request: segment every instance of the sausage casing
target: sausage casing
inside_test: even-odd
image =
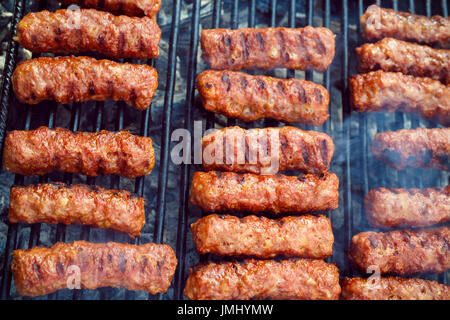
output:
[[[103,101],[110,98],[116,101],[120,100],[141,110],[146,109],[151,103],[154,94],[158,86],[157,73],[155,69],[149,66],[129,63],[119,63],[107,60],[98,60],[88,57],[42,57],[22,62],[15,69],[12,76],[13,89],[19,101],[24,103],[35,104],[44,100],[54,100],[60,103],[81,102],[91,100]]]
[[[12,187],[10,192],[9,219],[12,223],[22,222],[27,223],[48,223],[52,224],[63,223],[67,225],[74,223],[108,229],[126,233],[133,237],[138,236],[145,223],[145,199],[124,190],[108,190],[97,186],[85,185],[66,185],[62,183],[49,183],[45,184]]]
[[[301,176],[269,175],[243,174],[217,171],[219,172],[196,172],[193,177],[190,193],[190,202],[208,212],[234,211],[286,213],[293,212],[299,213],[337,209],[339,197],[339,179],[334,173],[328,172],[320,176],[309,174]]]
[[[393,132],[384,132],[376,134],[371,146],[371,150],[374,156],[397,170],[405,169],[409,167],[429,169],[434,168],[450,171],[450,128],[434,128],[430,129],[424,128],[417,128],[415,129],[404,129]]]
[[[358,61],[358,66],[359,72],[364,73],[380,69],[385,71],[396,72],[421,77],[428,77],[442,82],[446,84],[450,84],[450,50],[442,49],[436,49],[428,46],[412,43],[391,38],[385,38],[375,43],[367,43],[356,49]]]
[[[36,247],[26,250],[20,249],[13,251],[11,267],[17,291],[23,296],[33,297],[47,294],[76,285],[76,275],[79,274],[79,283],[81,288],[92,289],[103,287],[118,287],[130,290],[149,292],[153,294],[164,292],[169,288],[177,264],[177,260],[173,249],[167,245],[150,243],[138,245],[111,242],[107,243],[91,243],[84,241],[76,241],[69,244],[60,242],[50,247]]]
[[[370,231],[357,234],[352,238],[349,256],[360,268],[365,273],[369,268],[378,267],[381,274],[389,273],[401,275],[408,275],[429,272],[438,273],[442,273],[450,268],[450,226],[439,227],[413,231],[409,230],[397,230],[384,233],[379,233]]]
[[[273,174],[283,170],[301,170],[308,173],[321,173],[327,171],[334,152],[334,144],[332,139],[324,133],[312,131],[305,131],[289,126],[246,130],[236,126],[217,130],[203,137],[202,141],[203,149],[203,166],[206,171],[220,170],[225,171],[239,171],[260,174]]]
[[[4,166],[8,171],[24,175],[43,175],[54,171],[58,171],[83,174],[90,176],[96,176],[102,174],[117,174],[127,178],[133,178],[151,173],[154,166],[154,151],[151,138],[136,136],[124,130],[117,132],[102,131],[93,133],[87,132],[73,132],[62,128],[50,129],[44,126],[34,130],[26,131],[11,131],[5,139],[4,154]]]
[[[196,86],[205,109],[233,118],[238,118],[244,121],[252,121],[262,118],[269,118],[290,123],[303,123],[318,126],[323,124],[329,117],[328,111],[329,93],[325,88],[312,82],[298,79],[281,79],[265,76],[255,76],[239,72],[207,70],[198,75]]]
[[[260,299],[273,299],[284,300],[288,299],[311,300],[337,300],[340,294],[339,273],[335,265],[326,263],[322,260],[294,259],[277,261],[273,260],[256,260],[250,259],[243,262],[208,263],[191,268],[184,292],[185,296],[194,300],[237,300]]]
[[[366,215],[371,226],[379,228],[410,227],[424,227],[436,224],[450,222],[450,185],[442,188],[408,189],[392,188],[394,189],[379,188],[370,190],[366,196],[364,202]]]
[[[341,298],[345,300],[450,300],[450,286],[433,281],[425,280],[418,278],[380,277],[376,279],[377,282],[371,283],[371,280],[360,278],[347,278],[342,281],[342,291]]]
[[[305,70],[310,69],[325,71],[333,60],[335,52],[335,36],[328,28],[307,26],[303,28],[267,28],[257,29],[253,28],[227,29],[218,29],[202,30],[201,37],[202,58],[207,61],[212,69],[240,70],[246,68],[259,68],[263,69],[284,68]]]
[[[324,258],[332,254],[332,248],[334,240],[330,220],[324,216],[305,215],[298,217],[290,216],[275,220],[263,217],[251,216],[240,218],[231,215],[219,216],[214,214],[201,218],[191,225],[195,245],[200,254],[212,253],[223,256],[250,256],[260,258],[272,258],[279,255],[289,257],[315,258],[319,259]]]
[[[48,52],[62,54],[84,52],[96,52],[112,58],[124,58],[147,59],[158,57],[159,53],[158,47],[161,36],[161,31],[155,20],[149,17],[141,17],[115,16],[109,13],[92,9],[71,10],[64,9],[54,12],[44,11],[28,13],[17,25],[17,41],[25,48],[35,53]]]
[[[130,16],[139,16],[137,17],[147,16],[152,17],[156,15],[160,9],[161,5],[161,0],[94,0],[56,0],[65,5],[77,4],[83,7],[88,8],[92,8],[107,11],[117,15],[124,14]]]
[[[438,81],[428,78],[423,78],[415,77],[396,72],[375,71],[364,74],[355,75],[349,79],[350,97],[350,102],[354,110],[358,111],[373,112],[385,111],[390,112],[401,111],[417,113],[423,117],[436,121],[445,126],[450,126],[450,87],[445,85]]]
[[[437,15],[430,17],[412,14],[405,12],[399,12],[392,9],[381,8],[376,5],[370,5],[360,19],[362,31],[362,37],[368,41],[375,41],[383,38],[390,37],[408,41],[422,43],[432,45],[437,45],[444,48],[450,47],[450,19]]]

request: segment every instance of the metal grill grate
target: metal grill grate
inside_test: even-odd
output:
[[[147,224],[151,225],[153,237],[136,239],[134,243],[147,242],[168,243],[175,248],[179,262],[172,287],[168,293],[156,296],[143,296],[130,291],[108,288],[96,290],[95,298],[105,299],[118,298],[182,299],[187,270],[198,261],[188,229],[189,224],[199,218],[202,213],[188,204],[190,180],[193,172],[202,168],[197,165],[181,165],[176,171],[175,178],[170,172],[171,165],[169,157],[171,143],[170,136],[172,129],[179,125],[173,118],[175,108],[184,107],[182,125],[193,134],[193,120],[203,120],[204,129],[234,125],[245,127],[282,126],[278,121],[266,120],[248,124],[232,119],[225,120],[220,116],[204,111],[195,93],[195,77],[204,67],[199,56],[199,28],[226,28],[280,26],[299,27],[308,25],[329,27],[336,35],[336,54],[333,64],[325,73],[277,70],[263,73],[269,75],[303,78],[323,85],[330,93],[330,118],[322,127],[314,128],[299,124],[298,128],[324,131],[332,137],[336,145],[336,153],[330,169],[340,177],[340,209],[327,213],[332,223],[335,236],[334,254],[326,260],[337,264],[343,276],[359,275],[345,256],[352,235],[368,229],[362,206],[363,196],[372,188],[380,186],[393,187],[426,187],[446,185],[449,179],[448,173],[433,171],[398,172],[385,166],[371,156],[369,146],[375,132],[394,130],[406,127],[436,126],[426,120],[407,114],[352,114],[348,102],[348,76],[356,73],[354,48],[361,44],[359,18],[371,1],[290,0],[244,1],[233,0],[189,1],[175,0],[172,4],[170,30],[163,29],[163,36],[168,38],[167,73],[164,86],[158,89],[158,94],[164,96],[161,111],[162,129],[159,154],[160,161],[151,176],[157,176],[157,187],[153,187],[149,178],[142,177],[134,180],[134,191],[141,196],[145,196],[145,188],[158,190],[145,200],[150,203],[147,209]],[[19,45],[13,41],[15,26],[25,13],[31,10],[41,10],[47,7],[47,1],[39,1],[39,8],[33,8],[29,1],[16,0],[11,33],[8,45],[0,97],[0,139],[2,148],[5,134],[8,130],[33,128],[33,119],[40,117],[33,107],[19,104],[11,93],[11,74],[17,62]],[[27,248],[41,244],[42,227],[39,223],[30,227],[9,223],[1,273],[1,299],[14,298],[10,270],[10,252],[17,248]],[[94,112],[89,118],[92,123],[82,123],[82,114],[89,111],[82,104],[71,105],[68,128],[72,130],[98,131],[105,128],[106,118],[116,117],[113,131],[126,128],[128,110],[123,103],[114,103],[111,109],[102,102],[93,103]],[[376,2],[382,6],[429,16],[436,14],[448,16],[448,1],[403,1],[393,0]],[[88,227],[79,227],[78,239],[97,241],[131,241],[127,238],[107,231],[95,232]],[[138,122],[136,134],[150,137],[152,130],[159,130],[159,123],[153,122],[150,107],[132,121]],[[45,104],[46,119],[37,122],[50,127],[55,127],[63,106],[49,102]],[[103,178],[86,178],[84,183],[92,184],[101,182],[112,188],[118,188],[126,184],[118,177]],[[169,196],[174,197],[177,204],[177,223],[167,223]],[[50,242],[76,240],[68,238],[66,227],[58,224],[52,231],[55,238]],[[20,124],[11,120],[8,113],[24,111],[25,116]],[[82,290],[76,290],[68,296],[77,299],[93,298]],[[10,175],[9,184],[25,184],[28,178]],[[186,70],[177,61],[181,53],[187,47]],[[180,32],[183,27],[189,36],[188,44],[184,47],[180,40]],[[428,275],[425,278],[447,283],[447,273],[438,276]],[[182,103],[176,103],[174,99],[177,90],[186,90]],[[168,194],[170,182],[174,182],[180,192],[176,195]],[[64,174],[60,180],[71,183],[74,178],[71,174]],[[68,298],[58,292],[42,298]],[[26,228],[30,229],[27,243],[21,235]],[[182,88],[178,88],[179,73],[184,74]],[[190,7],[186,18],[182,14],[187,2]],[[44,182],[53,177],[39,177],[39,182]],[[169,238],[164,235],[168,230],[175,235]],[[267,10],[261,10],[261,5],[267,5]],[[156,61],[149,61],[154,67]],[[6,213],[1,214],[7,221]],[[261,72],[248,71],[254,74]]]

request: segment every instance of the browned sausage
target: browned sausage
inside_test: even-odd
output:
[[[445,84],[450,84],[450,50],[442,49],[435,49],[428,46],[407,42],[391,38],[385,38],[375,43],[367,43],[356,49],[358,60],[358,71],[363,73],[380,69],[385,71],[398,72],[420,77],[428,77],[437,80],[439,80]]]
[[[200,219],[191,225],[195,245],[200,254],[212,253],[223,256],[251,256],[259,258],[272,258],[279,255],[289,257],[315,258],[320,259],[331,255],[334,238],[330,221],[324,216],[303,215],[299,217],[289,216],[276,220],[251,215],[240,219],[232,215],[220,216],[213,214]]]
[[[445,126],[450,126],[450,87],[445,85],[438,81],[428,78],[420,78],[398,73],[379,71],[375,71],[369,73],[356,75],[350,78],[349,82],[350,94],[350,102],[354,110],[358,111],[373,112],[385,111],[390,112],[400,111],[417,113],[423,117],[436,121]]]
[[[9,213],[9,220],[13,223],[21,222],[28,223],[48,223],[52,224],[63,223],[67,225],[75,223],[113,230],[126,233],[133,237],[138,236],[145,223],[145,199],[124,190],[107,190],[98,186],[78,185],[66,185],[62,183],[46,183],[48,184],[30,185],[25,187],[19,186],[12,187],[10,192]]]
[[[244,121],[252,121],[262,118],[270,118],[290,123],[303,123],[318,126],[323,124],[329,117],[328,111],[329,97],[328,91],[323,87],[312,82],[298,79],[281,79],[265,76],[254,76],[239,72],[207,70],[198,75],[196,86],[205,109],[233,118],[238,118]]]
[[[432,17],[428,17],[412,14],[405,12],[399,12],[392,9],[381,8],[376,5],[370,5],[360,19],[362,30],[362,35],[365,40],[370,41],[375,41],[387,37],[391,37],[403,40],[422,43],[432,45],[438,45],[444,48],[450,47],[450,19],[436,15]]]
[[[371,146],[371,150],[374,156],[397,170],[401,170],[409,167],[420,168],[434,168],[450,171],[450,128],[435,128],[431,129],[423,128],[416,129],[404,129],[393,132],[385,132],[376,134]]]
[[[202,141],[203,147],[203,166],[205,170],[239,171],[260,174],[273,174],[283,170],[292,170],[296,169],[311,173],[322,173],[327,171],[334,152],[334,144],[331,138],[324,133],[312,131],[304,131],[294,127],[280,127],[245,130],[239,127],[230,127],[215,131],[203,137]]]
[[[433,281],[416,278],[384,277],[380,277],[372,284],[371,280],[360,278],[347,278],[343,280],[342,287],[342,293],[341,297],[346,300],[450,300],[450,286]]]
[[[364,201],[366,214],[369,222],[373,227],[382,228],[407,227],[424,227],[436,224],[450,222],[450,186],[441,188],[411,189],[406,189],[392,188],[394,189],[379,188],[370,190],[366,196]]]
[[[378,267],[381,274],[390,273],[401,275],[408,275],[429,272],[438,273],[442,273],[450,268],[450,226],[444,226],[442,227],[425,229],[416,231],[404,230],[397,230],[385,233],[369,232],[360,233],[352,237],[350,252],[349,256],[363,272],[367,271],[369,267]]]
[[[209,212],[232,211],[285,213],[294,212],[301,213],[305,212],[329,210],[337,209],[339,196],[339,178],[333,173],[329,172],[320,176],[308,174],[302,176],[268,175],[244,174],[216,171],[218,172],[196,172],[193,177],[190,193],[190,202]]]
[[[101,10],[108,11],[115,14],[124,14],[130,16],[147,16],[151,17],[156,15],[160,9],[161,4],[161,0],[56,0],[65,5],[77,4],[84,7],[88,8],[92,8]]]
[[[90,176],[96,176],[102,174],[117,174],[127,178],[133,178],[151,173],[154,166],[154,151],[151,138],[135,136],[127,131],[111,132],[104,130],[95,133],[83,132],[72,132],[62,128],[50,129],[45,126],[34,130],[26,131],[11,131],[5,139],[4,154],[4,166],[8,171],[24,175],[43,175],[55,171],[59,171],[83,174]]]
[[[161,36],[161,31],[155,20],[149,17],[141,17],[115,16],[109,13],[92,9],[70,10],[63,9],[55,12],[44,11],[28,13],[17,25],[17,41],[27,49],[35,53],[49,52],[54,53],[61,53],[96,52],[112,58],[125,58],[148,59],[158,57],[159,53],[158,47]]]
[[[54,100],[60,103],[81,102],[91,100],[103,101],[110,98],[116,101],[120,100],[141,110],[146,109],[151,103],[158,84],[156,70],[150,66],[126,63],[119,63],[107,60],[97,60],[92,57],[43,57],[26,61],[19,64],[12,75],[12,85],[17,98],[20,102],[34,104],[44,100]]]
[[[285,300],[289,299],[310,300],[337,300],[340,294],[339,273],[335,265],[326,263],[322,260],[295,259],[278,261],[272,260],[251,260],[240,262],[208,263],[191,268],[184,292],[185,296],[194,300],[233,300],[266,299]]]
[[[91,243],[84,241],[78,241],[68,244],[60,242],[50,247],[35,247],[28,250],[21,249],[13,251],[11,264],[15,285],[20,295],[33,297],[48,294],[76,284],[76,275],[78,269],[80,278],[80,288],[93,289],[103,287],[119,287],[131,290],[149,292],[153,294],[165,292],[169,287],[175,271],[177,260],[173,249],[167,245],[149,243],[141,245],[126,244],[113,242],[105,243]]]
[[[232,30],[228,29],[218,29],[202,30],[201,36],[202,58],[207,61],[212,69],[218,69],[239,70],[245,68],[259,68],[263,69],[284,68],[305,70],[310,69],[325,71],[333,60],[335,52],[335,36],[329,29],[321,27],[315,28],[308,26],[304,28],[264,28],[260,29],[250,28],[244,28]]]

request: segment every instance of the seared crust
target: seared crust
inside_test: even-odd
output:
[[[428,78],[422,78],[405,75],[399,72],[374,71],[369,73],[356,75],[350,78],[349,82],[350,94],[350,102],[354,110],[358,111],[373,112],[385,111],[390,112],[400,111],[417,113],[423,117],[436,121],[445,126],[450,126],[450,87],[442,84],[441,82]]]
[[[232,211],[285,213],[294,212],[300,213],[325,210],[333,210],[338,208],[339,189],[339,178],[333,173],[329,172],[320,176],[309,174],[301,176],[269,175],[241,174],[229,172],[196,172],[193,177],[190,193],[190,202],[209,212]]]
[[[52,224],[63,223],[67,225],[74,223],[108,229],[126,233],[133,237],[138,236],[145,223],[145,199],[129,192],[124,190],[108,190],[97,186],[79,185],[68,185],[61,183],[46,183],[48,184],[31,185],[24,187],[20,186],[12,187],[10,192],[9,219],[12,223],[22,222],[27,223],[48,223]]]
[[[212,69],[218,69],[239,70],[245,68],[259,68],[263,69],[284,68],[305,70],[310,69],[325,71],[333,60],[335,52],[335,36],[328,28],[307,26],[303,28],[266,28],[258,29],[254,28],[226,29],[218,29],[202,30],[201,36],[202,58],[207,61]]]
[[[110,98],[116,101],[122,101],[141,110],[145,110],[150,104],[158,85],[158,76],[156,70],[150,66],[126,63],[119,63],[107,60],[98,60],[88,57],[73,57],[42,57],[22,62],[15,69],[12,76],[12,85],[17,98],[22,103],[35,104],[44,100],[54,100],[60,103],[81,102],[91,100],[103,101]]]
[[[368,220],[371,226],[379,228],[410,227],[424,227],[436,224],[450,222],[450,186],[440,188],[412,189],[403,189],[395,188],[391,189],[381,188],[373,189],[369,191],[365,198],[365,209]]]
[[[269,118],[290,123],[303,123],[318,126],[323,124],[329,117],[328,111],[329,93],[325,88],[312,82],[298,79],[281,79],[265,76],[254,76],[239,72],[207,70],[198,75],[196,86],[205,109],[233,118],[238,118],[246,122],[264,118]]]
[[[289,126],[246,130],[236,126],[217,130],[210,134],[203,137],[202,141],[203,149],[203,166],[206,171],[218,170],[225,171],[238,171],[259,174],[273,174],[283,170],[292,170],[296,169],[311,173],[322,173],[327,171],[334,152],[334,144],[332,139],[324,133],[312,131],[305,131]]]
[[[450,128],[435,128],[431,129],[423,128],[417,128],[415,129],[404,129],[393,132],[385,132],[376,134],[371,146],[371,150],[374,156],[397,170],[401,170],[410,167],[429,169],[434,168],[450,171]]]
[[[392,9],[381,8],[376,5],[370,5],[360,19],[362,31],[362,37],[368,41],[375,41],[383,38],[390,37],[408,41],[422,43],[432,45],[437,45],[444,48],[450,47],[450,19],[436,15],[431,17],[427,17],[420,15],[411,14],[406,12],[399,12]]]
[[[55,12],[44,11],[28,13],[17,25],[17,41],[27,49],[35,53],[49,52],[58,53],[96,52],[112,58],[125,58],[148,59],[158,57],[159,53],[158,47],[161,36],[161,31],[155,20],[149,17],[141,17],[115,16],[109,13],[92,9],[70,10],[63,9]]]
[[[191,268],[184,292],[185,296],[194,300],[234,300],[267,299],[285,300],[289,299],[310,300],[337,300],[340,294],[339,273],[335,265],[326,263],[322,260],[293,259],[280,261],[270,260],[256,260],[250,259],[243,262],[208,263]]]
[[[387,273],[402,275],[408,275],[429,272],[438,273],[442,273],[450,268],[450,226],[444,226],[442,227],[425,229],[416,231],[406,230],[397,230],[385,233],[369,232],[359,233],[352,238],[349,256],[359,267],[365,273],[369,267],[377,266],[382,274]]]
[[[450,84],[450,50],[442,49],[435,49],[431,47],[390,38],[385,38],[375,43],[367,43],[356,49],[358,60],[358,66],[359,72],[363,73],[380,69],[385,71],[398,72],[420,77],[428,77],[442,82],[446,84]]]
[[[141,17],[145,15],[146,16],[152,17],[156,15],[160,9],[161,4],[161,0],[56,0],[64,5],[77,4],[83,7],[88,8],[92,8],[110,12],[117,15],[124,14],[130,16],[137,16]]]
[[[212,253],[223,256],[251,256],[259,258],[272,258],[279,255],[289,257],[315,258],[319,259],[324,258],[332,254],[332,248],[334,240],[330,220],[324,216],[305,215],[298,217],[286,217],[276,220],[254,215],[241,218],[229,215],[221,216],[214,214],[199,219],[191,225],[195,245],[200,254]]]
[[[146,291],[154,294],[164,292],[169,288],[177,264],[177,260],[173,249],[167,245],[150,243],[138,245],[109,242],[110,243],[91,243],[84,241],[78,241],[68,244],[60,242],[49,248],[45,247],[35,247],[28,250],[19,249],[12,252],[12,261],[11,266],[17,291],[22,295],[33,297],[48,294],[68,287],[76,272],[75,266],[79,268],[80,282],[81,288],[92,289],[103,287],[118,287],[138,291]]]
[[[370,280],[361,278],[347,278],[342,281],[342,291],[341,298],[345,300],[450,300],[450,286],[433,281],[425,280],[417,278],[381,277],[376,279],[377,283],[371,283]]]
[[[90,176],[96,176],[102,174],[117,174],[127,178],[133,178],[151,173],[154,166],[154,152],[151,139],[147,137],[134,136],[127,131],[111,132],[104,130],[95,133],[85,132],[73,132],[62,128],[50,129],[45,126],[34,130],[26,131],[11,131],[5,139],[4,154],[4,166],[8,171],[24,175],[43,175],[56,170],[66,172],[84,174]]]

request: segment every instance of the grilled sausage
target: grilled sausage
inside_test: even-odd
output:
[[[312,82],[298,79],[281,79],[265,76],[255,76],[238,72],[209,70],[201,73],[197,78],[196,86],[205,109],[233,118],[238,118],[244,121],[252,121],[262,118],[270,118],[290,123],[303,123],[318,126],[323,124],[329,117],[328,111],[329,97],[328,91],[323,87]]]
[[[424,227],[436,224],[450,222],[450,186],[441,188],[411,189],[403,189],[395,188],[391,189],[381,188],[373,189],[369,191],[365,198],[365,210],[369,222],[373,227],[382,228],[407,227]]]
[[[311,173],[321,173],[327,171],[334,152],[334,144],[331,138],[323,132],[305,131],[292,127],[291,126],[246,130],[239,127],[230,127],[215,131],[203,137],[202,141],[203,147],[203,166],[206,171],[218,170],[229,171],[241,171],[259,174],[273,174],[283,170],[292,170],[296,169]]]
[[[219,172],[196,172],[193,177],[190,193],[190,202],[209,212],[232,211],[285,213],[293,212],[300,213],[314,211],[333,210],[338,208],[339,189],[339,179],[335,174],[330,172],[319,176],[308,174],[301,176],[267,175],[243,174],[217,171]]]
[[[362,31],[362,37],[368,41],[375,41],[383,38],[390,37],[403,40],[433,45],[437,45],[444,48],[450,47],[450,19],[439,16],[428,17],[412,14],[405,12],[399,12],[392,9],[381,8],[376,5],[370,5],[360,19]]]
[[[152,17],[156,15],[160,9],[161,5],[161,0],[56,0],[65,5],[77,4],[86,8],[92,8],[110,12],[117,15],[124,14],[130,16],[139,16],[137,17],[147,16]]]
[[[442,273],[450,268],[450,226],[444,226],[442,227],[425,229],[416,231],[404,230],[397,230],[385,233],[369,232],[360,233],[354,236],[351,241],[350,257],[362,271],[367,271],[369,267],[375,266],[379,268],[381,274],[390,273],[401,275],[408,275],[429,272],[438,273]]]
[[[47,294],[76,285],[76,276],[79,275],[79,283],[81,288],[92,289],[103,287],[118,287],[130,290],[149,292],[153,294],[164,292],[169,288],[177,264],[177,260],[173,249],[167,245],[149,243],[141,245],[126,244],[113,242],[105,243],[91,243],[84,241],[78,241],[68,244],[60,242],[50,247],[35,247],[28,250],[13,250],[11,267],[16,288],[21,295],[33,297]]]
[[[33,59],[20,63],[14,71],[12,78],[13,89],[19,101],[24,103],[35,104],[44,100],[54,100],[60,103],[81,102],[91,100],[103,101],[110,98],[116,101],[120,100],[141,110],[145,109],[150,105],[158,84],[156,70],[150,66],[126,63],[119,63],[107,60],[97,60],[87,57],[75,57],[44,57]]]
[[[343,280],[342,287],[342,293],[341,298],[348,300],[450,300],[450,286],[433,281],[430,281],[417,278],[383,277],[378,277],[375,283],[371,283],[370,280],[361,278],[347,278]]]
[[[325,71],[333,60],[335,52],[335,36],[329,29],[321,27],[315,28],[308,26],[304,28],[264,28],[260,29],[250,28],[244,28],[232,30],[228,29],[218,29],[202,30],[201,37],[202,58],[207,61],[212,69],[218,69],[239,70],[245,68],[259,68],[263,69],[284,68],[305,70],[310,69]]]
[[[322,260],[310,260],[296,259],[279,261],[271,260],[251,260],[240,262],[208,263],[191,268],[184,292],[185,296],[194,300],[221,300],[275,299],[280,300],[288,299],[313,300],[337,300],[340,294],[339,277],[338,270],[335,265],[326,263]]]
[[[350,86],[350,102],[354,110],[358,111],[373,112],[385,111],[390,112],[401,111],[417,113],[424,117],[438,122],[445,126],[450,126],[450,86],[443,85],[441,82],[428,78],[423,78],[415,77],[398,73],[379,71],[375,71],[369,73],[352,76],[349,81]]]
[[[367,43],[356,49],[358,61],[358,66],[359,72],[364,73],[380,69],[385,71],[396,72],[401,72],[405,74],[421,77],[427,77],[439,80],[446,84],[450,84],[450,50],[442,49],[435,49],[428,46],[407,42],[391,38],[385,38],[375,43]]]
[[[371,146],[371,150],[375,157],[384,162],[395,169],[400,170],[410,167],[427,169],[434,168],[450,171],[450,128],[435,128],[431,129],[423,128],[417,128],[415,129],[405,129],[393,132],[385,132],[376,134]]]
[[[44,11],[28,13],[17,25],[17,41],[25,48],[35,53],[49,52],[54,53],[61,53],[96,52],[112,58],[125,58],[148,59],[158,57],[159,53],[158,45],[161,37],[161,31],[155,20],[149,17],[141,17],[115,16],[109,13],[92,9],[70,10],[63,9],[55,12]]]
[[[84,174],[90,176],[96,176],[102,174],[117,174],[127,178],[133,178],[151,173],[154,166],[154,153],[151,138],[135,136],[127,131],[111,132],[104,130],[95,133],[81,132],[72,132],[62,128],[50,129],[45,126],[34,130],[26,131],[11,131],[5,139],[4,154],[4,166],[8,171],[24,175],[43,175],[56,170],[66,172]]]
[[[20,186],[12,187],[10,192],[9,219],[12,223],[22,222],[27,223],[47,223],[52,224],[63,223],[67,225],[74,223],[108,229],[126,233],[133,237],[138,236],[145,223],[145,199],[124,190],[107,190],[98,186],[78,185],[66,185],[62,183],[48,183],[46,184],[32,185],[25,187]]]
[[[269,219],[261,216],[248,216],[241,219],[231,215],[219,216],[214,214],[202,218],[191,225],[195,245],[200,254],[212,253],[223,256],[251,256],[259,258],[272,258],[279,255],[289,257],[315,258],[319,259],[324,258],[332,254],[332,248],[334,240],[330,220],[324,216],[305,215],[298,217],[286,217],[276,220]]]

